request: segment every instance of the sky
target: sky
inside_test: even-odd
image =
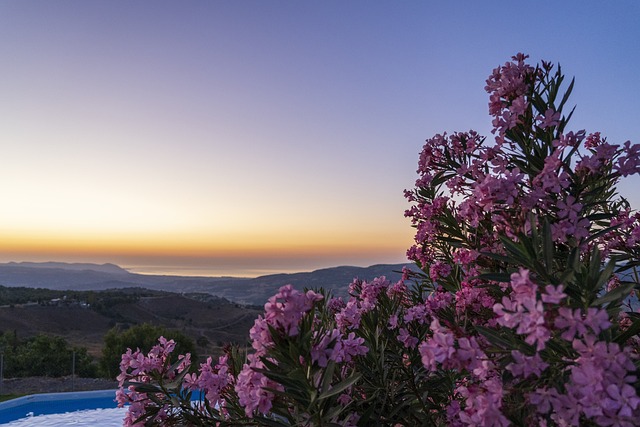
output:
[[[491,127],[484,82],[493,69],[520,51],[530,55],[533,63],[543,60],[561,64],[564,72],[577,81],[570,103],[577,106],[569,129],[599,131],[612,143],[640,142],[640,3],[635,0],[539,2],[409,1],[166,1],[0,0],[0,261],[48,261],[113,262],[137,272],[248,276],[277,272],[307,271],[323,267],[403,262],[414,233],[403,213],[408,206],[402,191],[413,187],[420,148],[435,133],[474,130],[489,136]],[[637,210],[640,206],[639,177],[624,180],[618,188]]]

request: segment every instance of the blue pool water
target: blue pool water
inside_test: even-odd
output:
[[[27,417],[30,417],[49,414],[62,414],[75,411],[91,409],[113,409],[117,407],[115,400],[115,390],[103,390],[99,391],[66,393],[60,393],[38,394],[26,396],[4,402],[0,402],[0,424],[4,424]]]

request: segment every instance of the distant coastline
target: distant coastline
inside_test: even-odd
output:
[[[4,259],[0,258],[0,266],[11,267],[52,268],[61,268],[67,270],[80,270],[89,269],[115,273],[119,272],[137,274],[147,276],[177,276],[182,277],[251,279],[271,275],[305,273],[342,266],[351,266],[364,268],[374,265],[413,264],[407,261],[399,260],[391,260],[387,261],[375,260],[368,262],[351,262],[347,259],[343,262],[326,263],[318,262],[304,262],[299,265],[278,260],[271,265],[263,260],[253,265],[248,262],[227,262],[227,260],[218,261],[182,264],[173,262],[164,263],[160,262],[126,262],[125,260],[109,259],[70,260],[65,258],[55,261],[50,259],[26,260]]]
[[[232,267],[223,267],[181,266],[159,265],[139,265],[129,266],[125,265],[121,267],[132,273],[146,275],[158,275],[190,277],[222,277],[245,278],[254,278],[267,275],[286,273],[295,273],[300,272],[300,269],[288,269],[276,268],[268,269],[264,268],[260,269],[251,269]]]
[[[179,275],[157,274],[139,274],[114,264],[99,264],[52,262],[37,263],[27,262],[21,263],[12,262],[0,265],[0,286],[11,287],[43,288],[53,290],[86,291],[95,291],[134,288],[177,293],[203,293],[226,299],[235,303],[246,305],[263,305],[281,286],[290,284],[298,288],[324,288],[339,296],[346,295],[348,286],[354,279],[369,280],[383,276],[393,282],[401,280],[403,267],[416,268],[410,264],[379,264],[363,267],[345,265],[318,269],[312,271],[287,273],[280,270],[276,273],[252,278],[223,276],[221,270],[181,270]],[[208,274],[205,276],[189,276],[188,274]],[[171,271],[167,268],[165,274]],[[236,271],[243,271],[239,267]]]

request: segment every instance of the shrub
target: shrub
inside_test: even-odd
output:
[[[369,283],[354,280],[347,300],[333,298],[321,290],[300,292],[287,285],[268,301],[250,333],[252,350],[247,356],[232,348],[216,363],[209,359],[196,374],[188,374],[189,355],[170,361],[173,343],[164,339],[147,355],[131,351],[122,356],[119,403],[132,402],[126,424],[169,425],[459,425],[495,426],[518,425],[638,425],[640,410],[638,367],[640,314],[631,307],[631,295],[638,292],[637,267],[640,263],[640,217],[614,189],[620,178],[640,172],[640,144],[612,145],[598,133],[567,130],[572,113],[566,107],[574,82],[566,85],[560,68],[544,61],[534,68],[520,53],[493,72],[487,81],[494,138],[490,141],[473,131],[438,135],[427,141],[420,155],[416,188],[404,193],[412,206],[406,212],[416,230],[415,241],[407,256],[421,268],[419,274],[406,270],[402,281],[393,284],[381,277]],[[195,406],[189,402],[197,390],[203,392]]]

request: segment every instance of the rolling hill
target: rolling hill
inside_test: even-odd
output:
[[[393,282],[401,277],[401,271],[404,264],[383,264],[366,267],[341,266],[300,273],[268,275],[254,278],[206,277],[166,276],[162,275],[147,275],[131,273],[113,264],[17,263],[0,264],[0,285],[10,287],[20,286],[45,288],[59,290],[98,290],[132,288],[142,288],[180,293],[204,293],[221,297],[236,303],[248,305],[263,305],[270,296],[274,294],[281,285],[290,284],[299,289],[322,287],[344,297],[348,284],[355,278],[370,280],[378,276],[385,276]]]

